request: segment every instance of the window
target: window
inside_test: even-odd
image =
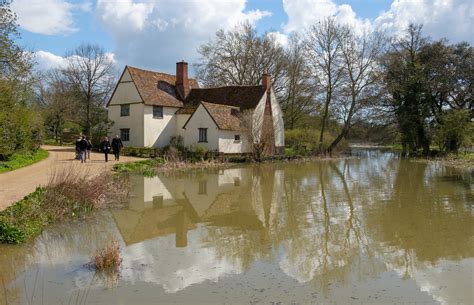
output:
[[[155,106],[154,104],[153,109],[153,118],[155,118],[162,119],[163,117],[163,107],[161,106]]]
[[[130,114],[130,105],[128,104],[124,104],[122,105],[121,106],[121,116],[129,116]]]
[[[204,181],[199,181],[199,185],[198,194],[207,194],[207,180],[202,180]]]
[[[207,142],[207,128],[199,128],[199,142]]]
[[[234,138],[234,142],[238,143],[239,141],[240,143],[240,135],[235,135]]]
[[[129,141],[130,139],[130,129],[126,128],[128,129],[120,129],[120,136],[122,141]]]

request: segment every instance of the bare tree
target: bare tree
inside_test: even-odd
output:
[[[343,78],[344,71],[341,40],[340,37],[346,35],[347,28],[337,24],[333,18],[328,18],[323,21],[310,27],[306,34],[305,48],[309,66],[310,66],[313,80],[317,89],[316,94],[316,101],[322,105],[322,120],[319,141],[319,149],[320,153],[326,152],[323,146],[325,130],[328,122],[330,111],[330,106],[333,102],[338,87]]]
[[[352,119],[359,114],[370,105],[379,94],[379,84],[383,77],[378,61],[385,49],[386,43],[385,37],[380,32],[365,33],[361,35],[357,35],[345,25],[337,37],[339,44],[342,57],[342,65],[343,77],[340,86],[342,88],[335,100],[334,111],[338,117],[337,119],[343,124],[342,128],[338,135],[327,148],[329,154],[347,134],[352,125]]]
[[[102,124],[107,115],[104,107],[114,88],[116,80],[116,68],[113,60],[100,46],[88,44],[83,44],[67,54],[67,66],[63,72],[70,86],[77,88],[79,91],[80,115],[82,119],[81,124],[85,134],[91,136],[91,131],[92,127]]]
[[[254,28],[247,22],[228,31],[221,30],[217,31],[214,39],[201,46],[198,51],[201,55],[201,59],[195,66],[197,77],[205,86],[210,87],[228,85],[260,85],[262,74],[267,73],[271,74],[274,82],[274,89],[276,93],[280,92],[283,87],[283,77],[285,73],[285,52],[282,46],[279,45],[271,35],[265,35],[259,36]]]
[[[288,48],[286,52],[286,58],[287,62],[286,67],[286,72],[284,76],[284,88],[281,93],[280,96],[281,105],[284,116],[285,126],[290,129],[293,129],[302,116],[313,111],[313,103],[314,87],[310,80],[310,72],[305,61],[304,50],[304,46],[297,35],[293,35],[290,40]]]
[[[65,125],[69,122],[80,123],[79,118],[75,115],[79,107],[80,93],[77,87],[74,87],[66,81],[60,69],[53,69],[40,74],[37,84],[36,94],[38,103],[42,110],[44,123],[49,130],[53,135],[55,140],[61,144],[63,143],[63,136]]]

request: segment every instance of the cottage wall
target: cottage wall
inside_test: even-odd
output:
[[[110,130],[109,137],[113,137],[116,135],[120,135],[120,129],[125,128],[130,129],[130,141],[123,141],[124,146],[131,146],[144,147],[144,104],[140,103],[130,104],[130,115],[125,117],[120,116],[121,110],[120,104],[114,104],[110,103],[108,110],[108,116],[114,123]]]
[[[190,147],[198,145],[203,147],[209,150],[219,150],[219,143],[218,139],[219,131],[216,125],[205,108],[201,105],[199,105],[195,112],[187,123],[186,127],[183,133],[184,137],[184,146]],[[207,128],[207,143],[198,143],[199,139],[199,128]]]
[[[244,136],[240,131],[219,130],[219,152],[228,153],[245,153],[250,152],[250,145],[249,147],[248,142],[245,138],[244,140]],[[235,141],[235,135],[240,135],[241,139],[240,141]]]
[[[173,136],[176,136],[177,119],[175,113],[179,109],[172,107],[163,107],[163,118],[153,118],[153,106],[148,105],[144,105],[144,146],[148,147],[152,147],[161,148],[169,144],[170,141]]]
[[[273,127],[275,135],[275,148],[276,146],[278,152],[278,148],[284,148],[284,128],[283,113],[280,107],[280,105],[277,99],[273,90],[272,88],[270,93],[271,95],[271,106],[273,117]]]

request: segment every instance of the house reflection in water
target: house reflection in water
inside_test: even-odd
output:
[[[132,192],[133,196],[129,203],[128,209],[118,209],[112,210],[112,214],[124,241],[127,246],[160,236],[175,234],[176,247],[186,247],[188,231],[195,229],[199,223],[204,223],[209,226],[228,226],[241,228],[247,230],[260,230],[268,226],[273,198],[280,193],[273,189],[273,181],[277,177],[283,178],[283,174],[276,170],[265,176],[265,185],[270,187],[264,187],[262,175],[254,175],[252,168],[239,168],[218,170],[211,172],[188,173],[170,177],[163,176],[149,177],[134,177]]]

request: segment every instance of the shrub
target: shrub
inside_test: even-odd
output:
[[[319,153],[319,143],[320,131],[315,129],[294,129],[290,130],[285,130],[285,142],[287,147],[289,153],[293,154],[292,156],[298,155],[301,156],[306,156],[315,155]],[[328,148],[331,143],[335,138],[333,134],[329,132],[325,132],[324,137],[322,150],[324,151]],[[342,140],[336,148],[334,152],[338,152],[343,151],[348,149],[348,144],[346,140]]]
[[[148,158],[156,158],[158,149],[147,147],[134,147],[128,146],[130,147],[124,147],[122,151],[122,155],[129,156],[139,157]]]
[[[107,244],[103,249],[97,249],[92,259],[92,264],[96,270],[101,271],[115,271],[119,268],[122,261],[119,244],[117,240],[113,240]]]

